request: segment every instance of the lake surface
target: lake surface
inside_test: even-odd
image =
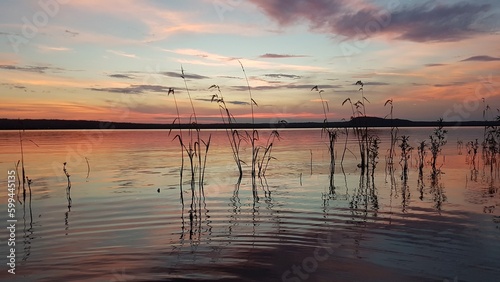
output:
[[[189,161],[186,155],[182,183],[183,206],[180,195],[180,175],[181,155],[179,143],[166,131],[25,131],[22,136],[26,176],[32,181],[24,200],[22,186],[16,196],[16,275],[8,274],[6,265],[8,229],[4,228],[0,248],[2,268],[0,281],[266,281],[496,281],[500,275],[500,205],[498,170],[483,163],[479,152],[477,165],[472,165],[464,143],[483,137],[483,128],[449,128],[446,144],[438,161],[442,174],[432,180],[430,166],[427,162],[420,176],[416,162],[417,150],[413,150],[407,176],[397,160],[393,170],[387,170],[385,158],[390,141],[389,129],[372,130],[381,140],[378,163],[373,177],[361,174],[356,141],[351,132],[342,170],[340,163],[346,135],[340,135],[335,146],[337,157],[333,186],[330,185],[330,158],[327,138],[318,130],[280,130],[281,141],[275,141],[266,177],[255,181],[258,199],[254,196],[250,169],[251,147],[245,141],[241,145],[244,175],[238,186],[238,173],[225,131],[202,131],[205,140],[212,136],[205,169],[204,196],[199,197],[199,185],[195,185],[194,199],[191,191]],[[21,157],[18,131],[0,131],[1,181],[3,189],[0,199],[4,208],[0,214],[0,222],[7,227],[7,175]],[[410,145],[416,148],[418,141],[430,138],[433,128],[400,129],[399,135],[410,135]],[[72,184],[70,190],[62,167],[64,162]],[[260,131],[261,144],[271,131]],[[457,144],[460,139],[464,144],[461,149]]]

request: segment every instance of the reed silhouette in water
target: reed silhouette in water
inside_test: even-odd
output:
[[[69,225],[69,214],[71,211],[72,204],[71,191],[71,184],[70,175],[67,170],[66,165],[68,163],[64,162],[63,165],[63,171],[67,179],[66,194],[66,196],[68,204],[68,209],[65,213],[65,227],[66,235],[68,235]]]
[[[336,165],[336,155],[335,146],[339,133],[339,129],[328,126],[328,116],[329,108],[328,101],[324,99],[322,94],[324,90],[318,88],[318,86],[311,87],[311,91],[317,91],[322,105],[323,114],[324,114],[323,126],[321,130],[321,136],[326,135],[328,138],[328,149],[330,157],[329,182],[329,190],[331,194],[334,194],[335,186],[334,180]],[[311,175],[312,173],[312,166],[311,168]]]
[[[431,153],[431,168],[432,168],[430,184],[430,192],[433,198],[435,204],[435,208],[439,211],[441,211],[442,205],[447,199],[446,195],[444,193],[444,184],[439,181],[442,173],[441,169],[442,165],[438,168],[436,167],[437,163],[437,159],[442,150],[442,148],[447,142],[446,138],[447,130],[443,130],[442,119],[440,119],[439,122],[440,123],[438,127],[434,129],[433,133],[428,137],[430,138],[429,149]]]
[[[28,187],[29,194],[28,203],[26,203],[26,194],[23,195],[23,231],[24,235],[23,237],[24,251],[22,261],[26,261],[29,257],[31,253],[31,241],[34,237],[33,217],[32,206],[32,196],[31,191],[32,180],[26,176],[24,181]],[[26,211],[26,207],[28,207],[29,217],[29,224],[27,227]]]
[[[409,204],[411,194],[408,183],[408,172],[409,168],[408,164],[410,160],[413,147],[410,146],[409,140],[410,136],[402,135],[399,146],[401,150],[400,160],[400,164],[402,168],[402,173],[401,177],[402,181],[401,191],[402,203],[402,212],[406,212],[407,207]]]

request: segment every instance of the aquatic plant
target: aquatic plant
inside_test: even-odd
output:
[[[357,166],[364,172],[368,165],[368,150],[369,144],[368,127],[366,123],[366,108],[364,103],[369,101],[364,95],[364,83],[359,80],[353,85],[359,85],[360,87],[358,91],[361,92],[361,99],[354,103],[352,103],[352,99],[348,98],[343,101],[342,105],[344,105],[348,102],[350,103],[352,111],[351,121],[356,121],[353,125],[353,130],[357,140],[360,154],[360,164]],[[361,117],[361,126],[359,123]],[[345,156],[345,149],[343,154]],[[346,143],[347,145],[347,138]]]
[[[22,175],[23,183],[22,181],[23,193],[23,203],[25,198],[26,192],[26,187],[25,189],[26,182],[26,178],[24,162],[24,157],[23,140],[21,130],[19,130],[19,138],[21,157],[21,163]]]
[[[183,179],[184,163],[184,155],[185,147],[183,141],[183,137],[181,125],[181,121],[180,114],[177,101],[175,94],[175,90],[173,88],[169,88],[168,91],[168,96],[172,95],[174,102],[176,110],[177,116],[172,123],[173,125],[177,121],[179,125],[179,134],[178,134],[173,138],[175,139],[177,138],[179,142],[181,154],[180,178],[179,188],[180,190],[180,200],[183,205],[184,203],[182,188]],[[171,134],[172,130],[169,130],[169,135]]]
[[[242,162],[244,165],[244,161],[241,160],[240,153],[240,149],[241,141],[244,140],[244,136],[236,129],[232,125],[237,124],[236,120],[229,110],[223,96],[219,86],[217,85],[213,85],[209,87],[209,90],[217,89],[217,93],[212,95],[211,102],[215,102],[218,104],[221,117],[222,121],[224,125],[228,140],[233,154],[233,158],[235,162],[239,172],[239,179],[243,177]]]
[[[193,200],[195,197],[195,192],[196,174],[198,177],[198,198],[201,198],[204,194],[203,188],[206,165],[207,157],[210,145],[211,137],[210,134],[207,141],[201,138],[196,111],[193,102],[182,65],[181,66],[181,74],[180,76],[183,80],[186,92],[191,106],[192,111],[190,118],[188,133],[189,138],[188,142],[185,142],[181,127],[180,114],[174,88],[169,88],[168,95],[172,94],[174,101],[177,114],[177,118],[173,120],[173,125],[178,120],[179,128],[179,134],[175,135],[173,139],[178,139],[181,149],[180,189],[180,195],[181,203],[184,204],[182,189],[182,184],[184,165],[184,152],[186,152],[190,162],[191,182],[191,195]],[[202,143],[204,147],[202,151]],[[170,135],[172,129],[169,132]]]
[[[393,125],[394,120],[393,119],[393,107],[394,107],[392,99],[389,99],[385,102],[384,107],[390,104],[390,111],[389,115],[391,120],[391,132],[390,130],[391,137],[390,142],[390,146],[387,158],[387,164],[393,164],[394,162],[395,149],[397,141],[397,134],[399,129]]]
[[[19,163],[21,164],[21,172],[22,170],[21,176],[22,180],[23,196],[23,202],[25,202],[26,194],[26,187],[28,176],[27,178],[25,167],[24,154],[24,150],[23,141],[24,141],[23,137],[24,129],[23,130],[19,129],[19,141],[20,147],[21,159],[17,161],[16,168],[16,174],[18,178],[18,187],[21,187],[21,183],[18,171]],[[36,146],[39,147],[39,145],[32,140],[28,140]],[[18,201],[20,201],[19,199],[18,197]],[[31,193],[31,189],[30,192]]]
[[[466,143],[466,152],[467,150],[466,159],[466,163],[474,166],[475,168],[476,164],[476,160],[477,161],[477,165],[479,165],[479,159],[477,159],[477,155],[479,148],[479,143],[477,138],[476,137],[475,141],[470,141]]]
[[[251,89],[245,69],[243,65],[239,59],[238,61],[245,77],[246,82],[247,86],[247,91],[249,95],[250,102],[249,102],[251,110],[252,128],[252,132],[250,135],[247,130],[245,132],[247,136],[251,146],[252,152],[251,168],[252,186],[253,191],[254,199],[257,198],[255,187],[256,167],[258,157],[258,153],[259,149],[257,148],[256,143],[259,139],[259,134],[257,130],[255,130],[254,105],[258,107],[258,105],[253,98]]]
[[[500,149],[500,128],[495,125],[485,127],[486,133],[484,144],[486,144],[485,152],[483,153],[485,164],[490,165],[490,171],[492,174],[494,168],[497,163],[497,157],[499,153]],[[498,116],[496,121],[500,121],[500,116]]]
[[[361,167],[363,171],[367,165],[368,161],[368,138],[369,140],[368,132],[368,128],[365,119],[364,122],[364,126],[358,129],[358,133],[360,142]],[[362,99],[354,104],[360,116],[366,118],[366,109],[365,102],[370,103],[368,99],[364,96],[364,83],[359,80],[354,84],[360,86],[359,90],[361,94]]]
[[[379,151],[378,153],[379,148],[380,140],[378,136],[369,136],[368,145],[368,161],[369,167],[367,168],[371,169],[371,174],[373,177],[375,169],[378,162],[379,156]]]
[[[427,146],[426,141],[427,140],[422,140],[419,144],[417,148],[418,158],[418,165],[419,173],[422,174],[423,172],[423,168],[425,163],[426,151]]]
[[[409,170],[408,169],[408,161],[409,161],[411,157],[411,153],[413,149],[413,148],[409,143],[409,136],[405,135],[401,136],[399,147],[401,148],[400,163],[402,167],[404,172]],[[424,149],[425,147],[425,143],[423,143]]]
[[[67,179],[66,196],[67,196],[68,206],[68,210],[70,211],[71,206],[72,202],[71,195],[71,186],[70,175],[67,170],[66,165],[68,163],[64,162],[63,165],[63,171]]]
[[[278,131],[277,130],[273,130],[268,137],[266,144],[262,149],[264,150],[263,156],[260,158],[260,162],[258,164],[258,174],[256,174],[260,177],[264,177],[268,167],[269,163],[272,159],[277,159],[271,155],[271,153],[275,139],[281,140],[280,139],[280,135]]]
[[[311,90],[312,91],[314,90],[318,92],[322,106],[324,116],[323,125],[321,132],[322,137],[324,134],[328,136],[328,146],[330,158],[330,191],[333,191],[334,187],[334,178],[336,161],[335,150],[335,144],[337,140],[338,134],[339,132],[337,128],[333,128],[329,126],[328,121],[327,111],[329,111],[328,101],[324,100],[322,94],[324,90],[318,88],[318,86],[314,86]]]
[[[279,134],[277,130],[273,130],[268,137],[267,142],[265,146],[259,146],[257,142],[259,141],[259,132],[255,128],[254,106],[258,107],[257,102],[253,98],[251,89],[245,69],[242,63],[238,60],[246,81],[249,98],[249,102],[251,110],[252,125],[252,129],[251,133],[245,131],[246,136],[246,140],[250,142],[251,148],[251,170],[252,188],[253,196],[254,200],[258,201],[258,197],[256,181],[256,177],[263,177],[270,161],[270,160],[274,159],[271,155],[272,150],[275,138],[279,139]],[[262,155],[258,154],[263,151]],[[266,162],[264,167],[264,161]]]
[[[429,136],[430,140],[430,147],[429,147],[431,154],[431,163],[433,171],[433,172],[437,172],[436,164],[438,155],[442,152],[442,148],[447,142],[446,138],[447,130],[444,129],[442,124],[443,120],[442,118],[438,120],[439,124],[437,128],[434,129],[433,133]]]

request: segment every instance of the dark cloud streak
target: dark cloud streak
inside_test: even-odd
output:
[[[478,56],[473,56],[463,60],[461,60],[461,62],[474,61],[480,61],[484,62],[495,61],[500,61],[500,58],[493,57],[485,55],[480,55]]]
[[[265,53],[267,54],[260,55],[259,58],[293,58],[307,57],[309,56],[303,55],[295,55],[285,54],[281,54]]]
[[[142,94],[146,92],[164,93],[168,93],[169,87],[157,85],[130,85],[129,87],[121,88],[90,88],[88,89],[94,91],[109,92],[113,93],[130,94]]]
[[[383,7],[357,8],[347,1],[339,0],[291,0],[287,1],[273,0],[251,0],[254,4],[262,9],[268,16],[277,21],[280,25],[285,26],[307,21],[313,31],[345,36],[349,39],[363,39],[380,34],[388,35],[396,39],[418,42],[449,41],[457,41],[497,29],[488,19],[496,16],[490,4],[462,3],[457,3],[445,5],[432,2],[426,2],[411,6],[403,6],[393,7],[389,10]]]
[[[445,66],[448,64],[433,63],[431,64],[425,64],[426,67],[434,67]]]
[[[187,79],[208,79],[209,77],[196,74],[184,74],[184,77]],[[166,76],[178,78],[181,78],[181,73],[171,72],[162,72],[161,74]]]
[[[243,101],[234,100],[236,101],[229,101],[225,100],[223,101],[227,104],[240,105],[250,105],[250,103]],[[198,98],[194,100],[209,102],[213,102],[212,99],[204,98]]]
[[[107,76],[114,78],[127,79],[134,79],[134,77],[130,75],[120,74],[112,74]]]
[[[24,66],[6,65],[0,65],[0,69],[18,71],[28,72],[37,73],[44,73],[47,71],[51,71],[55,72],[60,71],[65,71],[63,70],[65,69],[46,66]]]

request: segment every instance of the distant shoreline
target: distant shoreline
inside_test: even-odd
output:
[[[96,121],[79,120],[37,119],[26,119],[22,120],[16,119],[0,119],[0,130],[58,130],[85,129],[92,130],[115,129],[121,130],[132,129],[192,129],[196,128],[203,129],[276,129],[284,128],[299,129],[320,129],[326,126],[332,128],[346,128],[357,126],[362,126],[378,128],[391,127],[407,128],[414,127],[435,127],[439,125],[439,121],[414,121],[399,119],[386,119],[375,117],[361,117],[349,121],[337,122],[330,122],[326,123],[320,122],[266,123],[257,123],[253,124],[249,123],[225,124],[167,124],[132,123],[118,122]],[[443,122],[442,125],[446,127],[468,126],[469,127],[500,126],[500,121],[457,121],[453,122]]]

